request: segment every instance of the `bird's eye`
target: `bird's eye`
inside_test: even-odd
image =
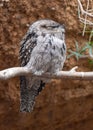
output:
[[[47,25],[42,25],[41,28],[49,30],[51,30],[52,27]]]
[[[47,28],[47,26],[45,25],[40,26],[43,28]]]
[[[58,28],[60,26],[58,25],[51,25],[52,28]]]
[[[48,30],[52,29],[55,29],[59,27],[59,25],[41,25],[41,27],[45,29],[50,29]]]

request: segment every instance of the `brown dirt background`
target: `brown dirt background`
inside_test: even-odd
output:
[[[25,114],[19,112],[19,108],[20,102],[19,103],[20,95],[19,78],[15,78],[5,81],[0,81],[0,130],[93,130],[93,82],[86,81],[58,80],[54,80],[49,84],[45,88],[42,92],[37,98],[35,107],[33,112]],[[75,40],[79,41],[80,46],[89,39],[86,37],[82,37],[82,33],[83,25],[79,21],[77,15],[77,4],[76,0],[19,0],[10,0],[6,3],[4,0],[0,0],[0,70],[11,67],[15,66],[19,66],[19,61],[18,57],[20,42],[22,38],[26,32],[28,28],[27,24],[30,24],[39,19],[46,18],[52,19],[60,23],[65,24],[66,30],[66,41],[68,49],[73,49],[75,46]],[[75,58],[71,58],[65,62],[64,70],[68,70],[77,65],[79,66],[79,70],[86,71],[93,71],[92,66],[89,65],[87,59],[82,59],[76,62]]]

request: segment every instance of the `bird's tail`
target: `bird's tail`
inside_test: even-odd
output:
[[[39,93],[40,91],[41,93],[42,89],[45,85],[42,80],[36,80],[32,78],[31,80],[31,76],[29,79],[29,77],[21,76],[20,79],[20,111],[23,112],[31,112],[33,109],[35,102],[35,98]]]

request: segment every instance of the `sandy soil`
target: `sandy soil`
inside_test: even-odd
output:
[[[19,104],[20,95],[19,78],[14,78],[7,81],[0,81],[0,130],[8,130],[6,129],[13,130],[53,130],[93,130],[93,83],[88,81],[84,81],[54,80],[49,84],[45,88],[42,92],[37,98],[35,107],[33,112],[28,114],[23,114],[19,112]],[[19,66],[19,58],[18,60],[20,42],[22,38],[26,32],[28,28],[28,24],[30,24],[39,19],[46,18],[52,19],[62,24],[65,24],[66,30],[66,41],[68,49],[74,49],[75,45],[75,40],[77,40],[80,46],[89,39],[86,37],[82,37],[82,31],[83,27],[81,23],[79,22],[77,14],[77,4],[76,0],[37,0],[31,1],[33,0],[1,0],[0,3],[0,69],[3,69],[15,66]],[[82,59],[77,62],[75,58],[67,59],[63,70],[70,70],[73,66],[78,65],[80,71],[89,71],[93,70],[86,59]]]

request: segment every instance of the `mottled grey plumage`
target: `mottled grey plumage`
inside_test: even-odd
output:
[[[54,21],[50,20],[39,20],[31,25],[27,33],[23,39],[21,43],[20,54],[21,66],[25,66],[31,69],[31,72],[35,74],[40,75],[47,72],[52,73],[50,74],[55,73],[59,71],[63,68],[63,65],[66,57],[66,53],[65,36],[65,31],[64,26]],[[20,84],[21,98],[20,111],[29,112],[33,110],[34,102],[35,102],[35,98],[39,93],[45,85],[45,84],[47,80],[45,79],[41,79],[33,77],[27,76],[21,76],[20,79]]]

